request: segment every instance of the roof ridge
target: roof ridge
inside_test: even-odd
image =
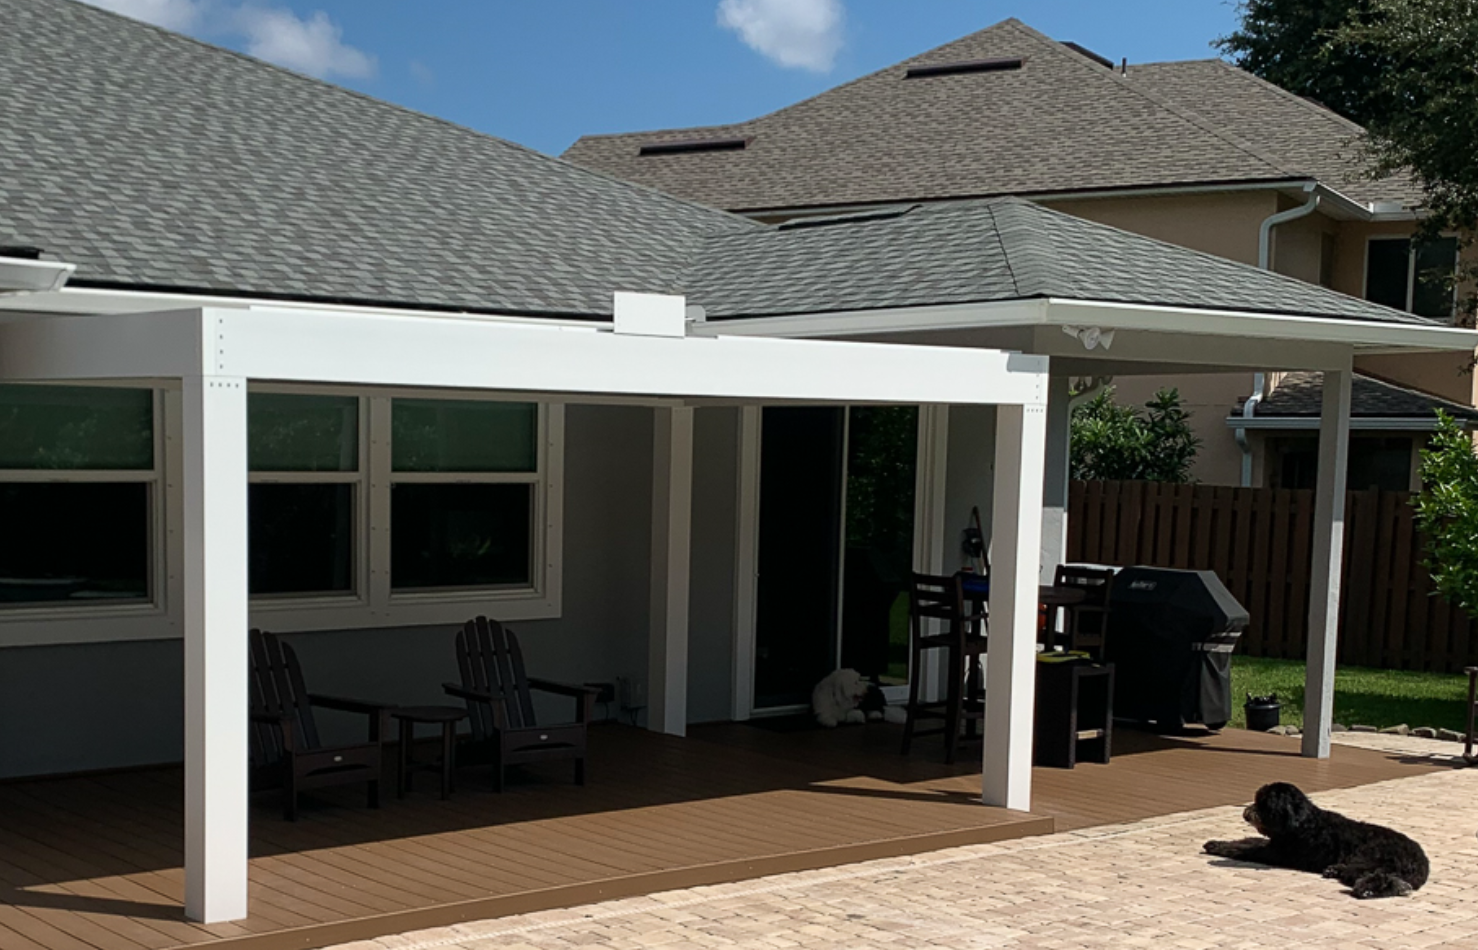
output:
[[[1272,157],[1246,142],[1225,132],[1207,119],[1192,111],[1135,86],[1129,79],[1113,69],[1104,70],[1101,65],[1083,57],[1061,43],[1027,25],[1018,21],[1016,25],[1030,37],[1041,43],[1058,55],[1068,59],[1080,66],[1095,70],[1101,74],[1106,73],[1109,80],[1126,89],[1186,122],[1244,152],[1281,174],[1297,177],[1303,174],[1285,167]]]
[[[417,110],[275,64],[260,58],[141,20],[80,0],[66,0],[70,5],[86,10],[88,15],[96,14],[124,21],[131,27],[145,29],[160,35],[168,41],[188,43],[218,54],[225,54],[258,68],[269,70],[299,82],[362,101],[376,107],[388,109],[434,123],[463,135],[521,152],[541,161],[554,163],[583,175],[592,176],[693,208],[751,223],[750,219],[730,212],[573,162],[558,156],[549,155],[517,142],[474,129],[439,116]]]
[[[1022,22],[1013,16],[957,38],[878,68],[855,78],[751,119],[749,123],[757,123],[788,112],[844,89],[889,72],[899,69],[939,50],[964,43],[988,32],[1008,26],[1025,26]]]
[[[581,134],[569,148],[580,142],[590,140],[604,140],[638,136],[702,133],[717,130],[737,130],[746,129],[755,119],[731,123],[718,123],[709,125],[653,129],[645,129],[619,132]]]

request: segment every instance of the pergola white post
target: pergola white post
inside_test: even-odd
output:
[[[183,582],[185,685],[185,907],[188,918],[208,924],[247,917],[248,867],[248,568],[246,382],[240,378],[196,376],[183,379]]]
[[[1030,809],[1039,566],[1042,524],[1042,495],[1047,408],[1039,404],[1003,405],[998,408],[993,506],[990,624],[986,686],[982,790],[984,803],[1022,810]]]
[[[694,412],[691,407],[655,408],[653,462],[649,669],[648,729],[682,737],[686,732],[690,557]]]
[[[1056,566],[1065,561],[1068,527],[1068,508],[1070,484],[1070,448],[1071,434],[1070,379],[1066,376],[1049,376],[1045,455],[1045,475],[1043,501],[1043,520],[1040,571],[1041,584],[1050,584],[1054,580]]]
[[[1304,728],[1302,738],[1302,753],[1305,757],[1328,758],[1330,751],[1334,679],[1339,626],[1351,399],[1351,374],[1349,370],[1324,372],[1314,523],[1314,549],[1310,584],[1311,598],[1308,631]]]

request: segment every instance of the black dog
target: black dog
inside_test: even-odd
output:
[[[1265,837],[1230,841],[1209,841],[1203,846],[1206,853],[1220,857],[1321,874],[1327,878],[1335,878],[1350,889],[1354,897],[1362,899],[1410,895],[1427,881],[1430,862],[1418,843],[1393,829],[1353,820],[1315,806],[1303,792],[1289,783],[1275,783],[1263,786],[1256,794],[1255,802],[1244,811],[1244,819]]]

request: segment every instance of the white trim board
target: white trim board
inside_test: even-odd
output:
[[[52,317],[0,324],[0,380],[61,380],[224,375],[257,380],[624,396],[691,397],[748,403],[816,400],[843,403],[1038,405],[1045,400],[1046,358],[989,350],[832,341],[622,335],[597,329],[516,325],[454,318],[283,310],[199,310],[100,317]]]

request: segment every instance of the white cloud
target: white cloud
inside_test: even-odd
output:
[[[319,11],[304,20],[288,10],[247,5],[241,8],[234,18],[237,30],[247,38],[247,52],[251,55],[306,74],[319,77],[338,75],[354,78],[368,78],[376,72],[375,58],[343,42],[341,28],[332,22],[325,12]]]
[[[412,59],[408,65],[409,72],[418,84],[428,88],[435,85],[435,75],[432,69],[420,60]]]
[[[255,2],[235,3],[224,0],[85,0],[93,5],[174,30],[209,38],[244,38],[246,52],[259,58],[316,77],[340,76],[365,79],[375,74],[376,58],[342,41],[342,29],[322,10],[303,18],[286,8],[261,5]]]
[[[718,7],[719,25],[738,34],[745,44],[781,66],[826,72],[830,70],[841,47],[844,13],[841,0],[721,0]]]
[[[177,31],[186,31],[197,25],[201,18],[202,4],[197,0],[86,0],[91,4],[126,16]]]

